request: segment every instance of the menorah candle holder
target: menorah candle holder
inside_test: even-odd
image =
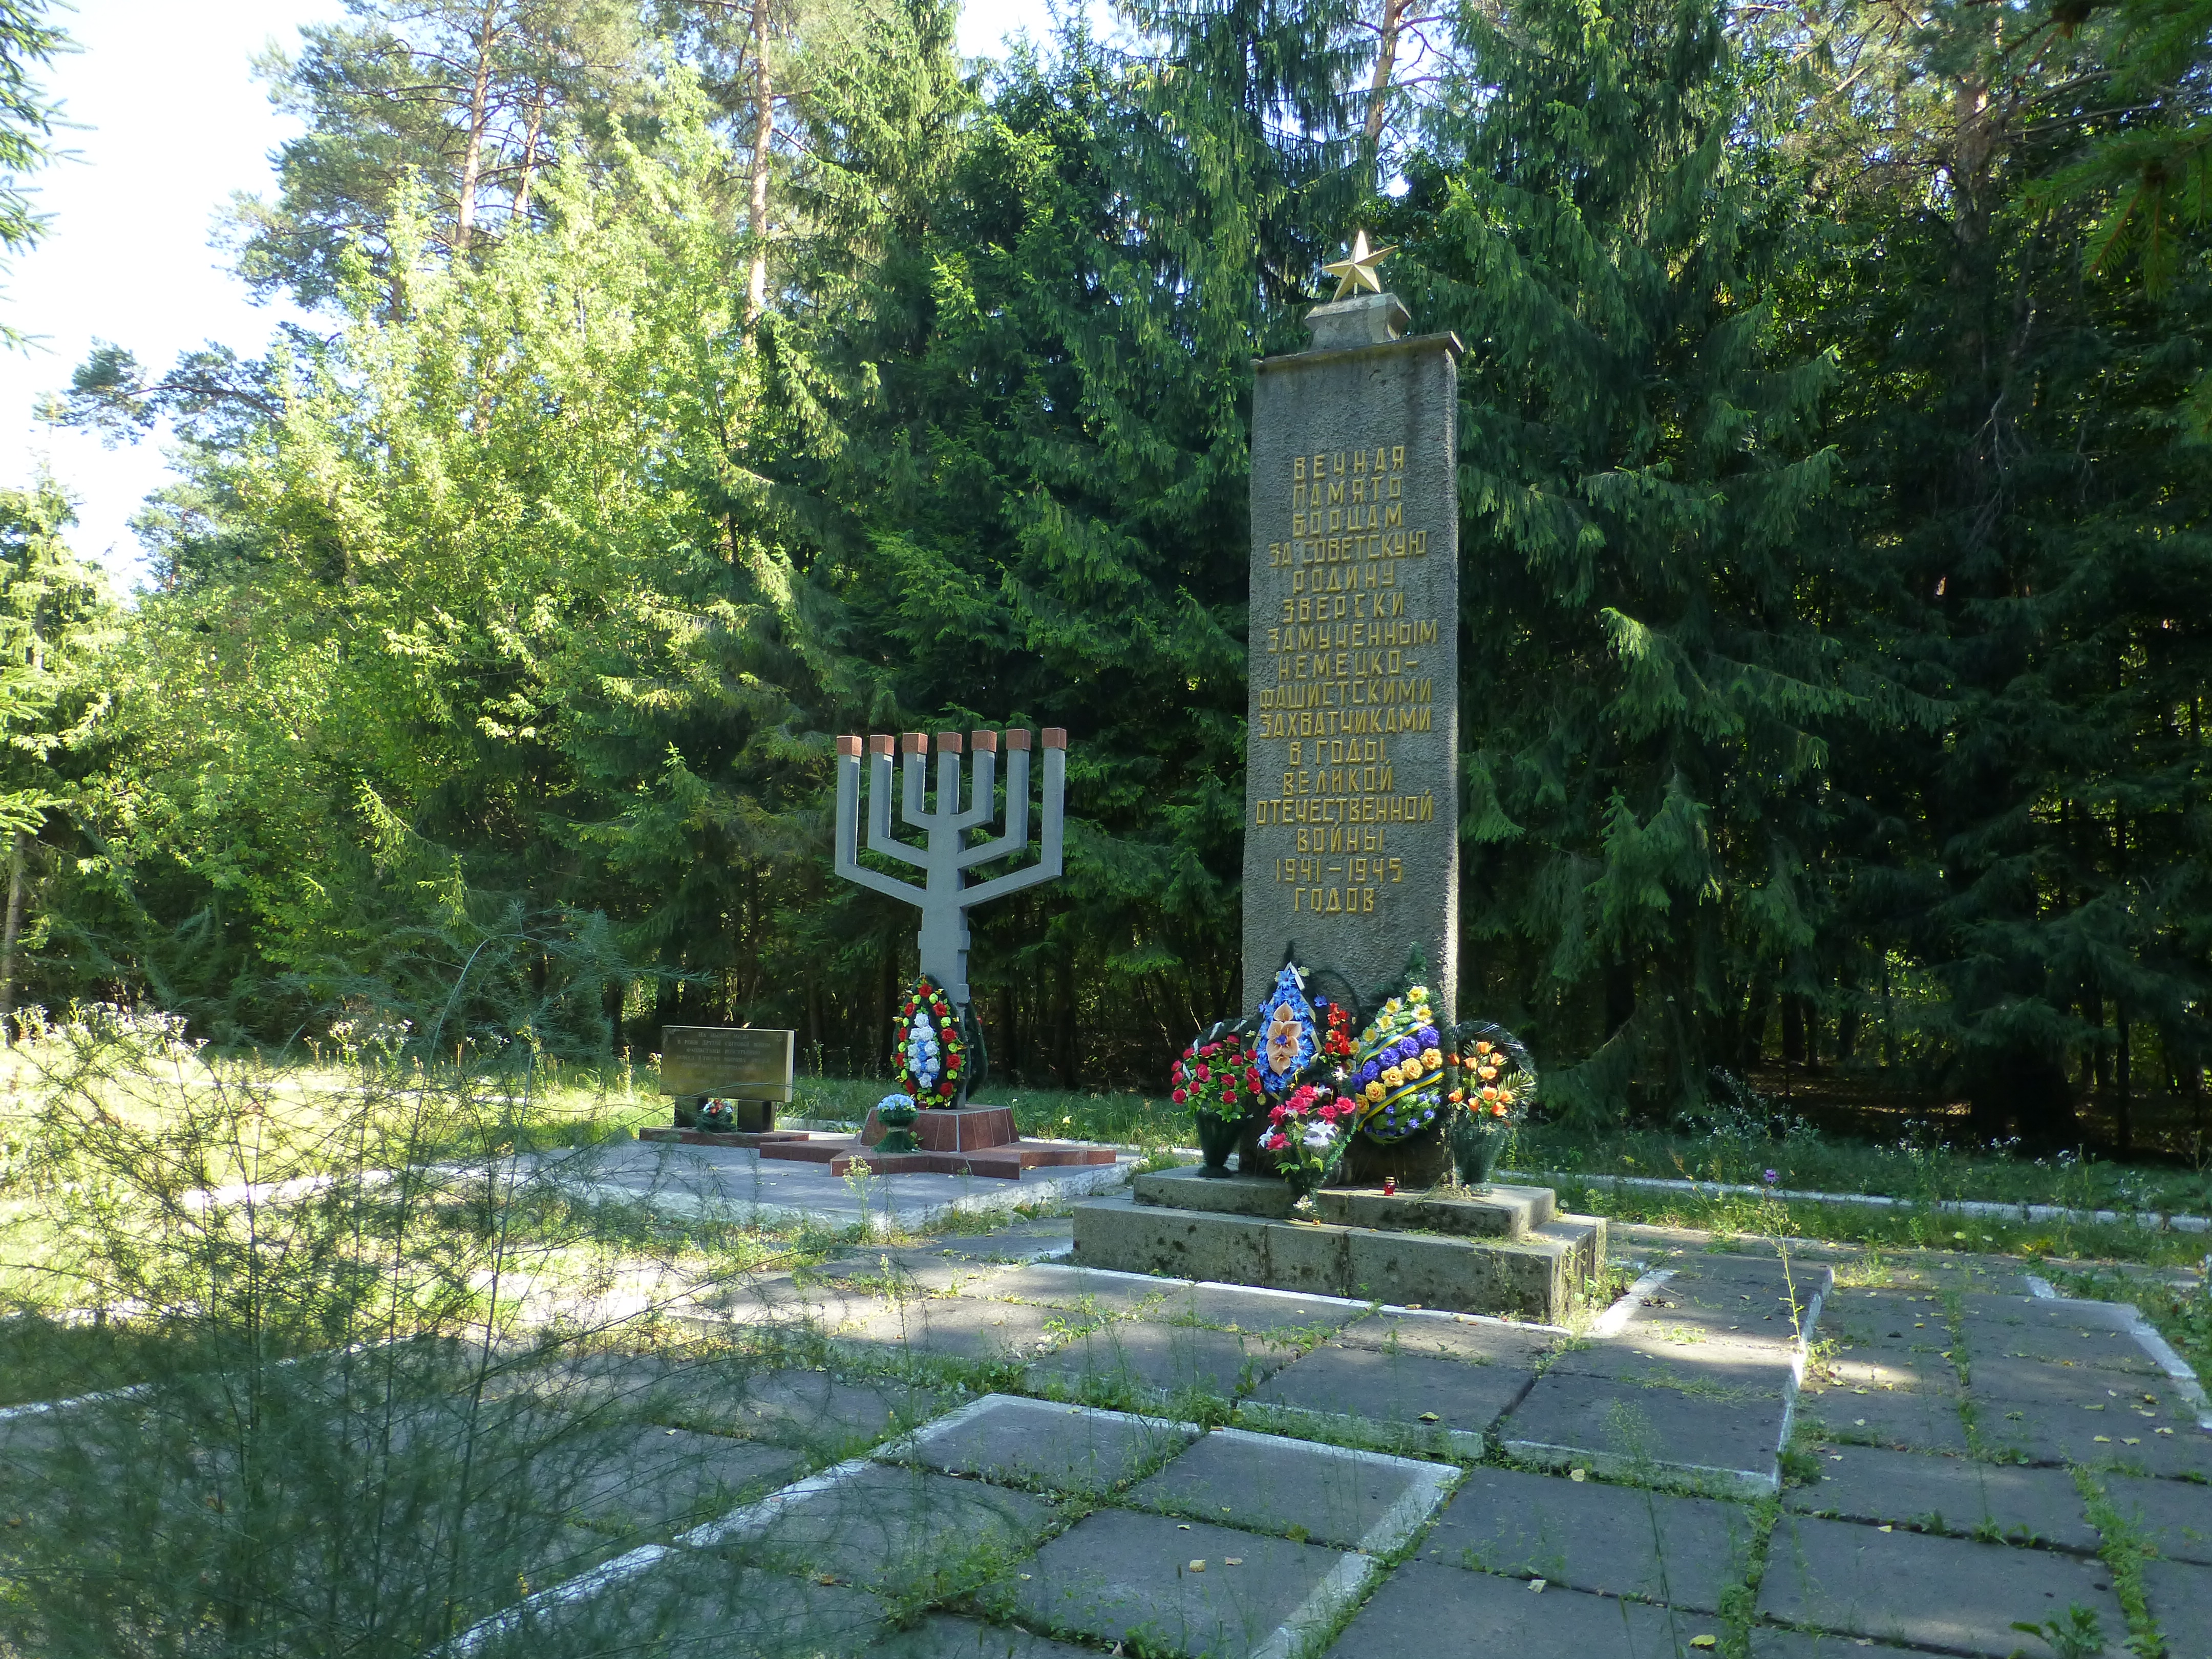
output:
[[[839,876],[920,908],[920,969],[939,984],[954,1003],[964,1008],[971,1000],[966,973],[970,935],[965,915],[971,908],[1061,875],[1066,733],[1048,726],[1042,733],[1044,763],[1039,859],[1035,864],[969,886],[966,872],[976,866],[1025,854],[1029,844],[1030,732],[1010,728],[1003,733],[1007,757],[1006,832],[969,847],[968,832],[989,827],[998,816],[994,797],[1000,732],[979,729],[968,736],[974,752],[972,770],[963,766],[963,737],[957,732],[936,732],[935,806],[925,811],[931,738],[927,733],[874,734],[864,739],[868,769],[867,848],[924,872],[921,885],[870,868],[859,862],[863,738],[854,734],[839,737],[835,869]],[[895,838],[890,818],[894,750],[904,754],[902,821],[927,837],[921,848]],[[963,807],[963,769],[969,773]]]

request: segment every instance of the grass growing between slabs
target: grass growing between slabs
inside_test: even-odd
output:
[[[1797,1237],[1895,1250],[1920,1249],[2014,1256],[2033,1262],[2058,1261],[2101,1261],[2175,1267],[2195,1267],[2207,1251],[2208,1236],[2116,1224],[2057,1220],[2031,1222],[1805,1200],[1780,1200],[1745,1194],[1708,1194],[1611,1188],[1570,1177],[1555,1183],[1561,1209],[1620,1221],[1711,1231],[1723,1237],[1787,1231]]]
[[[1928,1124],[1887,1142],[1825,1133],[1761,1100],[1758,1110],[1718,1104],[1703,1121],[1673,1129],[1574,1130],[1555,1124],[1530,1124],[1520,1129],[1508,1158],[1517,1168],[1759,1186],[1771,1170],[1783,1188],[1907,1199],[1923,1206],[1954,1200],[2212,1215],[2212,1165],[2195,1170],[2171,1165],[2115,1162],[2070,1152],[2033,1158],[2012,1150],[1975,1149],[1948,1143]]]

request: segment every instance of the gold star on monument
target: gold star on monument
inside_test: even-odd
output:
[[[1323,269],[1340,279],[1332,301],[1341,300],[1359,289],[1379,295],[1382,289],[1375,267],[1385,258],[1397,250],[1395,246],[1370,252],[1364,228],[1357,230],[1347,258],[1324,264]]]

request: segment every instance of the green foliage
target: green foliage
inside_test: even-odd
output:
[[[443,247],[465,253],[474,235],[532,221],[534,192],[568,140],[586,128],[602,137],[641,103],[645,76],[637,8],[608,0],[346,0],[350,22],[306,25],[297,58],[273,46],[258,64],[275,105],[306,127],[276,152],[278,198],[273,204],[242,193],[233,201],[230,228],[242,276],[262,293],[288,290],[304,305],[334,301],[347,286],[346,260],[358,254],[393,284],[404,279],[394,238],[413,191],[428,198],[427,230]]]
[[[49,21],[52,9],[46,0],[0,0],[0,257],[18,255],[37,246],[47,224],[21,180],[55,159],[51,140],[62,115],[37,84],[36,73],[58,54],[73,49],[68,35]],[[11,326],[0,326],[0,343],[21,344],[22,336]]]
[[[282,155],[276,201],[240,209],[247,275],[324,307],[331,332],[287,331],[259,362],[199,352],[161,375],[102,345],[52,412],[119,439],[173,422],[187,474],[142,520],[160,574],[98,682],[112,712],[55,751],[70,843],[48,878],[37,994],[145,994],[227,1042],[279,1042],[334,1004],[454,986],[464,1038],[512,1033],[567,1054],[649,1053],[669,1020],[790,1024],[819,1069],[875,1072],[913,937],[909,911],[829,874],[830,738],[841,732],[1050,723],[1072,732],[1066,878],[977,915],[972,975],[997,1068],[1018,1084],[1158,1079],[1185,1034],[1236,1010],[1251,358],[1297,349],[1318,267],[1355,226],[1404,246],[1389,270],[1424,328],[1462,336],[1463,1009],[1528,1035],[1553,1107],[1588,1128],[1699,1113],[1716,1066],[1845,1066],[1976,1108],[1975,1136],[2075,1144],[2076,1100],[2166,1091],[2203,1095],[2212,957],[2203,700],[2207,579],[2202,32],[2192,0],[1782,15],[1681,0],[1542,0],[1504,21],[1468,5],[1391,46],[1405,76],[1370,97],[1383,22],[1352,2],[1137,6],[1116,45],[1076,21],[982,75],[957,62],[944,0],[834,0],[709,9],[566,0],[466,8],[357,3],[269,73],[307,130]]]

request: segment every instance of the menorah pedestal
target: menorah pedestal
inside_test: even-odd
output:
[[[1111,1164],[1116,1157],[1112,1148],[1069,1141],[1021,1139],[1017,1133],[1009,1108],[976,1105],[963,1109],[923,1109],[911,1127],[921,1150],[901,1153],[879,1153],[872,1150],[886,1132],[872,1110],[860,1134],[848,1139],[764,1143],[758,1148],[761,1158],[824,1164],[833,1176],[843,1176],[858,1162],[864,1162],[872,1174],[927,1173],[980,1176],[1018,1180],[1027,1169]]]

